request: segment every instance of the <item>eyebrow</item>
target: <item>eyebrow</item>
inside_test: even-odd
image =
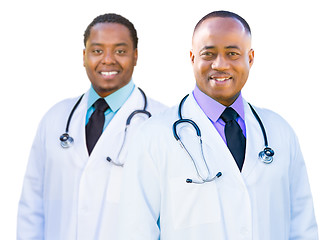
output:
[[[200,52],[204,50],[212,49],[216,48],[213,46],[207,46],[203,47],[200,51]]]
[[[240,50],[240,47],[239,47],[235,45],[230,45],[223,48],[228,49],[236,49]]]
[[[128,44],[123,42],[121,43],[119,43],[115,44],[116,47],[121,46],[128,46]],[[89,45],[94,46],[103,46],[104,44],[99,43],[95,42],[97,43],[92,43]]]
[[[114,44],[117,46],[128,46],[128,44],[123,42],[123,43]]]
[[[227,45],[229,46],[225,46],[224,49],[235,49],[240,50],[240,47],[239,47],[235,45]],[[214,46],[206,46],[202,48],[199,52],[201,52],[205,50],[213,49],[217,48]]]
[[[200,55],[202,51],[211,49],[215,49],[215,47],[213,46],[206,46],[202,48],[201,48],[199,52]]]

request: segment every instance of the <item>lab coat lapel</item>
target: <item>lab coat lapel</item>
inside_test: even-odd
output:
[[[127,147],[127,142],[126,140],[120,155],[120,159],[117,159],[120,150],[124,140],[124,133],[126,125],[126,121],[130,114],[134,111],[138,109],[143,109],[144,102],[141,95],[136,87],[132,94],[119,110],[109,124],[105,130],[102,134],[94,148],[90,157],[90,161],[104,161],[108,157],[117,162],[123,163],[125,158],[126,151],[125,150]],[[143,114],[137,114],[133,119],[130,124],[133,125],[140,120],[144,120],[145,118]],[[130,127],[128,132],[127,130],[127,135],[132,133],[132,129]]]
[[[264,148],[264,140],[262,132],[259,124],[252,112],[247,102],[244,100],[245,121],[246,129],[246,150],[245,159],[242,171],[243,176],[246,177],[250,174],[255,167],[260,161],[258,157],[259,152],[263,150]]]
[[[81,101],[79,105],[75,111],[72,117],[69,129],[70,136],[74,137],[74,142],[73,146],[69,149],[72,153],[73,154],[77,155],[80,159],[85,160],[81,162],[86,162],[88,158],[88,154],[86,146],[85,130],[85,126],[87,107],[87,102],[89,94],[89,90],[88,92],[86,92]]]

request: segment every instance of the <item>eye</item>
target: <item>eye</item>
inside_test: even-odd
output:
[[[103,53],[103,50],[99,49],[96,49],[92,50],[92,54],[93,53],[98,55]]]
[[[207,52],[203,52],[202,51],[201,56],[211,56],[214,54],[211,52],[205,51]]]
[[[200,54],[201,58],[205,59],[206,60],[211,59],[215,57],[215,54],[213,52],[207,51],[205,51]]]
[[[116,49],[116,53],[120,55],[122,55],[126,53],[126,50],[122,49],[118,49],[117,51]]]
[[[240,54],[241,53],[235,52],[228,52],[227,54],[230,58],[234,60],[235,59],[239,58]]]

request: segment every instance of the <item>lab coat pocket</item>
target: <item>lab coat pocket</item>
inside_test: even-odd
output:
[[[108,183],[106,200],[109,202],[115,203],[119,203],[120,199],[121,187],[123,172],[123,167],[121,167],[113,166],[110,173],[109,183]]]
[[[204,224],[218,222],[220,218],[220,205],[219,201],[215,182],[211,182],[203,184],[199,184],[187,183],[184,181],[187,179],[180,178],[178,179],[173,179],[170,184],[171,192],[171,197],[172,213],[174,225],[175,229],[184,228]]]

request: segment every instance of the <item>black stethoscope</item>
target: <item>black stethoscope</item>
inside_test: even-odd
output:
[[[221,176],[223,174],[219,171],[215,176],[211,176],[209,168],[204,156],[203,149],[201,134],[201,130],[198,126],[193,120],[184,118],[182,116],[182,108],[186,98],[190,95],[186,95],[181,101],[178,108],[178,112],[179,120],[175,121],[173,125],[173,134],[175,138],[188,155],[192,161],[197,174],[200,181],[189,178],[185,179],[187,183],[193,183],[200,184],[213,181]],[[200,142],[200,146],[203,162],[206,167],[208,174],[206,178],[202,177],[195,161],[181,140],[177,132],[177,125],[182,123],[187,123],[192,125],[195,130]],[[259,159],[264,163],[269,164],[273,161],[274,151],[268,146],[268,142],[266,132],[263,124],[261,120],[256,112],[250,103],[248,103],[252,111],[252,112],[259,124],[264,138],[264,143],[265,147],[258,155]]]
[[[72,117],[76,109],[79,105],[84,95],[84,93],[78,100],[72,109],[68,118],[65,131],[60,137],[60,143],[63,148],[68,148],[72,146],[74,142],[74,138],[69,135],[69,128],[71,120]],[[139,109],[132,112],[128,117],[126,121],[125,132],[123,142],[119,151],[117,159],[120,155],[122,150],[125,143],[126,138],[127,130],[130,125],[132,118],[137,114],[146,114],[148,118],[152,117],[150,112],[146,110],[147,106],[147,98],[143,90],[138,87],[138,89],[142,95],[144,100],[144,104],[143,109]],[[106,157],[107,161],[112,162],[114,165],[123,167],[122,166],[125,164],[113,161],[110,157]]]

